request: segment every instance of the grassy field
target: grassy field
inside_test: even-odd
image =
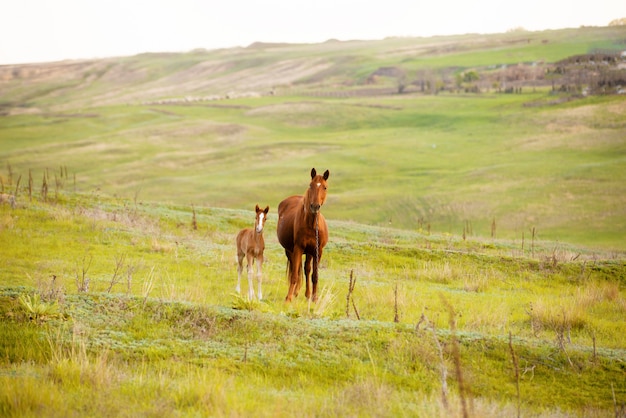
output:
[[[380,67],[397,66],[409,71],[460,71],[519,62],[555,61],[596,48],[615,48],[626,36],[624,28],[584,28],[574,30],[301,45],[256,45],[243,49],[166,54],[0,69],[0,177],[3,194],[17,194],[16,205],[0,204],[0,416],[470,416],[621,417],[626,415],[626,169],[626,100],[621,96],[586,97],[552,93],[548,87],[525,88],[522,94],[494,93],[382,94],[395,81],[382,79],[373,87],[364,81]],[[285,197],[305,191],[311,167],[330,171],[328,200],[323,209],[331,230],[320,272],[321,299],[310,305],[302,296],[286,305],[285,256],[275,237],[277,203]],[[236,296],[235,234],[242,228],[252,226],[254,204],[269,205],[262,303]]]
[[[300,193],[311,167],[330,169],[332,190],[326,210],[329,218],[415,230],[428,223],[433,231],[461,234],[468,221],[477,236],[490,236],[494,219],[498,238],[519,239],[535,226],[542,238],[623,251],[626,222],[625,120],[626,104],[622,97],[590,98],[557,107],[524,107],[524,103],[542,99],[546,92],[517,95],[425,96],[410,95],[346,99],[282,97],[232,100],[222,106],[137,106],[94,108],[86,114],[23,115],[2,119],[2,164],[27,178],[29,170],[40,181],[45,169],[67,166],[80,192],[96,191],[131,199],[245,209],[257,203],[275,208],[283,196]]]
[[[0,243],[3,249],[2,292],[0,296],[2,339],[0,407],[3,416],[65,416],[74,414],[108,416],[198,415],[325,416],[460,416],[464,408],[472,416],[516,416],[518,408],[523,416],[613,416],[615,404],[622,415],[626,393],[623,367],[625,359],[626,263],[610,254],[546,241],[527,242],[525,249],[510,241],[467,239],[446,234],[430,234],[331,220],[331,238],[322,265],[320,302],[310,306],[302,296],[286,306],[285,261],[274,234],[276,216],[267,221],[264,302],[251,302],[233,294],[236,281],[234,235],[253,221],[253,211],[195,207],[195,218],[190,208],[160,204],[137,204],[128,200],[62,191],[48,203],[23,201],[17,209],[1,206]]]

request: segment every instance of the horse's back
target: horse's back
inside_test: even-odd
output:
[[[294,243],[294,224],[295,216],[299,207],[301,207],[303,198],[304,197],[295,195],[297,196],[290,196],[279,203],[278,210],[277,236],[281,245],[286,249],[290,251],[293,249]]]
[[[281,201],[278,207],[278,214],[279,218],[289,215],[293,216],[295,214],[295,210],[302,204],[303,197],[298,195],[294,195],[284,199],[285,200]]]

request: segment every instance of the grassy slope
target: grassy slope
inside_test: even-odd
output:
[[[342,89],[382,66],[402,64],[415,69],[560,59],[596,47],[609,47],[621,30],[586,29],[527,34],[533,41],[520,42],[516,34],[281,46],[172,55],[156,54],[90,63],[61,79],[1,85],[3,102],[41,112],[0,118],[0,174],[8,191],[22,175],[18,209],[0,206],[2,360],[0,409],[3,415],[64,416],[73,414],[134,415],[389,415],[434,416],[460,413],[449,306],[454,307],[462,368],[478,416],[515,415],[517,399],[508,336],[511,331],[520,367],[520,396],[525,414],[557,415],[564,411],[593,416],[613,415],[613,388],[619,405],[624,405],[624,309],[624,195],[624,99],[590,98],[556,106],[524,107],[525,103],[550,100],[543,91],[512,96],[401,95],[337,99],[288,95],[279,92]],[[326,297],[311,309],[302,299],[285,307],[284,257],[274,237],[275,208],[284,195],[301,193],[311,166],[331,170],[329,201],[324,210],[333,231],[320,274]],[[235,279],[233,236],[250,222],[252,206],[270,204],[264,305],[251,305],[231,295]],[[246,91],[278,87],[279,96],[181,105],[142,105],[143,100],[222,93],[238,87]],[[16,296],[34,291],[58,302],[65,319],[28,325]],[[441,402],[438,342],[442,343],[451,387],[451,412]],[[349,272],[357,278],[354,300],[363,321],[344,320]],[[48,171],[50,204],[39,201],[43,171]],[[90,291],[79,294],[76,279],[87,269]],[[399,289],[400,324],[394,326],[394,287]],[[25,198],[29,169],[33,172],[35,200]],[[423,313],[435,327],[437,339],[423,321],[417,334],[413,330]],[[191,230],[191,203],[196,207],[199,230]],[[495,218],[498,239],[487,238]],[[60,178],[59,166],[69,167],[69,178]],[[123,265],[109,294],[117,262]],[[531,227],[538,229],[540,238],[531,244]],[[230,309],[230,305],[253,308],[252,312]],[[468,241],[460,238],[464,227],[470,228]],[[56,200],[55,175],[60,182]]]
[[[520,385],[524,413],[558,415],[558,410],[602,416],[612,410],[612,386],[620,403],[626,395],[621,367],[626,358],[624,334],[626,265],[607,254],[589,252],[583,248],[563,248],[555,253],[551,243],[537,242],[523,254],[514,242],[470,240],[331,221],[333,238],[326,251],[321,277],[322,299],[311,308],[300,298],[290,306],[284,305],[284,260],[274,235],[275,215],[267,223],[264,304],[250,304],[231,295],[235,282],[233,237],[238,229],[248,225],[253,212],[196,207],[197,230],[192,229],[190,209],[157,204],[137,205],[130,201],[61,191],[59,201],[47,204],[23,201],[20,208],[1,207],[0,242],[5,256],[0,304],[3,339],[0,407],[4,415],[66,415],[78,410],[88,414],[119,415],[121,407],[140,415],[179,413],[225,415],[259,412],[267,416],[360,414],[433,416],[447,414],[440,397],[440,362],[437,341],[444,345],[444,363],[449,373],[451,411],[459,411],[460,403],[454,371],[453,335],[459,335],[461,366],[476,416],[497,416],[515,413],[517,398],[507,333],[512,333],[521,376]],[[40,325],[27,321],[16,296],[34,292],[46,298],[48,306],[56,299],[65,320],[42,317]],[[357,322],[353,308],[346,320],[346,301],[349,273],[357,279],[353,299],[362,320]],[[90,280],[89,293],[77,293],[77,281],[84,269]],[[393,324],[396,285],[399,290],[398,304],[399,324]],[[117,260],[122,260],[117,282],[112,284]],[[450,333],[450,306],[458,334]],[[293,399],[298,399],[302,411],[289,409]]]
[[[575,30],[425,38],[398,38],[381,41],[327,43],[315,45],[263,45],[249,48],[174,54],[147,54],[115,60],[56,64],[48,77],[44,70],[32,79],[6,81],[0,84],[4,105],[39,109],[39,113],[0,119],[0,163],[25,176],[29,169],[39,178],[43,169],[65,165],[77,176],[84,191],[100,188],[104,193],[145,200],[244,208],[257,202],[274,206],[288,193],[300,193],[301,178],[313,166],[330,169],[333,190],[327,211],[332,218],[412,229],[430,223],[432,230],[460,234],[468,221],[477,235],[488,236],[495,218],[499,237],[521,240],[534,226],[543,238],[623,250],[626,230],[624,175],[624,98],[590,98],[554,106],[524,107],[552,100],[543,91],[518,95],[429,96],[414,95],[311,99],[309,92],[351,90],[381,66],[400,66],[408,71],[449,67],[462,69],[520,62],[554,61],[598,47],[613,48],[624,35],[623,28],[584,28]],[[213,101],[178,106],[140,105],[155,99],[222,94],[229,91],[265,93],[272,88],[279,93],[274,97]]]
[[[331,170],[331,192],[327,210],[331,218],[383,225],[391,221],[395,226],[415,230],[420,222],[429,223],[434,231],[460,234],[466,222],[471,222],[476,235],[488,236],[494,218],[500,238],[519,239],[535,226],[543,238],[623,250],[626,230],[624,153],[624,102],[622,98],[591,98],[558,107],[536,108],[522,105],[543,97],[543,92],[523,95],[505,96],[491,94],[480,96],[398,96],[355,99],[319,99],[283,97],[229,101],[227,105],[102,107],[90,109],[88,114],[27,115],[4,118],[0,133],[3,145],[2,162],[26,180],[29,169],[40,180],[43,167],[68,166],[83,191],[102,189],[105,193],[144,200],[243,208],[259,203],[275,208],[284,195],[301,193],[302,183],[311,167]]]
[[[620,27],[604,28],[585,28],[555,31],[423,38],[393,38],[377,41],[332,42],[307,45],[287,44],[208,51],[196,51],[184,54],[143,54],[137,56],[94,61],[60,62],[43,67],[35,65],[31,72],[27,65],[22,78],[11,79],[0,83],[1,105],[8,103],[17,106],[39,107],[45,109],[72,109],[102,105],[137,103],[148,100],[244,92],[265,93],[273,88],[282,93],[295,87],[299,90],[313,90],[323,88],[341,88],[363,82],[369,75],[380,67],[397,66],[410,72],[414,70],[437,70],[450,67],[460,70],[487,66],[514,65],[521,62],[555,62],[572,55],[583,54],[594,48],[619,49],[624,36],[624,29]],[[14,67],[0,68],[0,73],[12,74]]]

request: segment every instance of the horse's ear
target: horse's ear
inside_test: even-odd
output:
[[[265,210],[264,211],[265,215],[266,213],[266,216],[269,211],[269,206],[266,206]]]
[[[315,168],[312,168],[311,172],[311,176],[312,180],[316,175],[316,171]]]
[[[329,176],[329,170],[327,170],[325,171],[323,176],[324,180],[328,180]]]
[[[255,208],[255,210],[257,213],[261,211],[261,210],[258,204],[257,204]]]

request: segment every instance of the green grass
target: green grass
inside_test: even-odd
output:
[[[367,223],[413,229],[421,218],[431,224],[433,231],[460,234],[466,221],[473,222],[475,234],[488,237],[494,217],[498,226],[498,237],[514,239],[536,227],[542,238],[623,250],[624,216],[624,121],[619,117],[624,101],[620,98],[590,98],[557,108],[525,108],[522,104],[545,96],[544,92],[511,96],[489,94],[481,96],[403,96],[345,100],[281,98],[239,101],[240,108],[219,108],[198,106],[101,108],[89,110],[98,117],[24,116],[4,118],[1,133],[3,165],[22,175],[22,186],[30,169],[39,183],[44,169],[65,165],[78,180],[77,185],[84,192],[98,189],[108,194],[145,201],[246,208],[258,202],[274,208],[285,195],[300,193],[310,166],[331,170],[329,202],[326,210],[331,218]]]
[[[80,411],[87,414],[118,415],[133,411],[133,415],[244,415],[293,416],[292,399],[299,399],[305,415],[328,416],[342,415],[423,416],[461,414],[451,348],[455,338],[460,344],[460,362],[476,416],[514,415],[517,401],[507,334],[512,333],[519,365],[522,414],[610,414],[613,408],[612,387],[621,406],[626,392],[622,382],[626,346],[623,331],[626,308],[626,264],[608,253],[539,240],[522,251],[518,243],[501,240],[463,239],[454,235],[416,232],[330,220],[331,238],[322,263],[320,301],[311,307],[301,296],[288,306],[285,302],[284,256],[273,233],[275,214],[267,221],[264,302],[248,303],[232,295],[235,283],[234,235],[251,221],[253,212],[195,206],[198,230],[191,228],[191,208],[157,204],[135,205],[132,201],[102,196],[76,194],[63,190],[57,202],[22,201],[17,209],[1,206],[0,243],[6,256],[0,299],[2,346],[0,379],[4,380],[0,407],[5,416],[65,415]],[[44,306],[57,305],[60,314],[30,321],[30,311],[17,299],[39,295]],[[448,368],[448,411],[441,400],[440,365]],[[353,306],[346,316],[346,300],[350,273],[357,281],[351,297],[361,319],[357,320]],[[79,292],[77,279],[87,266],[88,292]],[[112,283],[120,254],[124,254],[119,281]],[[437,341],[444,346],[444,364],[439,361]],[[454,308],[455,332],[450,329],[450,305]],[[392,322],[397,309],[399,323]]]
[[[462,416],[462,400],[471,416],[518,416],[549,416],[622,416],[625,408],[626,316],[625,203],[626,103],[621,96],[587,97],[553,105],[558,97],[543,89],[524,89],[524,94],[418,94],[327,97],[318,92],[353,92],[363,88],[368,75],[382,66],[399,66],[408,70],[480,68],[516,62],[554,61],[598,47],[612,49],[623,36],[621,28],[582,28],[576,30],[299,45],[284,45],[182,54],[148,54],[64,69],[69,81],[11,80],[0,84],[1,108],[23,113],[0,116],[0,181],[3,193],[18,193],[16,208],[0,203],[0,416]],[[330,170],[328,202],[323,208],[331,233],[321,265],[319,303],[309,304],[302,295],[286,305],[285,255],[275,236],[277,205],[284,197],[304,192],[311,167]],[[253,206],[269,204],[262,302],[234,294],[236,282],[235,235],[253,223]],[[277,95],[179,104],[143,104],[157,99],[275,88]],[[442,396],[442,370],[446,371],[447,395]],[[46,200],[41,193],[44,175],[49,186]],[[349,277],[357,280],[349,294]]]

